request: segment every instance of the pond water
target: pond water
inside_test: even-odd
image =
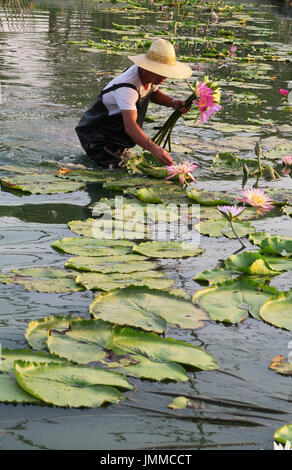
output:
[[[127,403],[99,409],[65,409],[56,407],[0,404],[0,443],[2,449],[105,449],[170,448],[215,448],[219,444],[226,449],[273,449],[273,433],[282,425],[291,423],[291,379],[268,370],[271,359],[279,354],[288,356],[291,333],[251,318],[239,324],[228,326],[210,321],[204,328],[193,331],[169,329],[167,335],[203,347],[215,356],[220,366],[220,371],[194,373],[189,382],[164,384],[130,379],[138,388]],[[157,29],[172,28],[171,18],[181,19],[174,7],[153,13],[118,10],[119,4],[78,0],[37,0],[30,10],[19,13],[0,8],[0,83],[1,87],[0,126],[0,165],[33,166],[41,163],[49,167],[51,161],[64,165],[71,163],[92,166],[82,152],[74,130],[79,118],[108,80],[130,65],[126,55],[84,52],[73,42],[115,38],[112,32],[94,33],[94,27],[112,29],[112,23],[153,26]],[[286,109],[278,90],[287,87],[287,81],[292,80],[291,61],[237,62],[230,58],[191,64],[196,78],[208,75],[222,83],[223,110],[207,124],[193,127],[190,121],[180,121],[174,131],[174,157],[183,151],[201,165],[197,174],[198,188],[240,190],[242,175],[225,176],[210,172],[210,165],[217,152],[236,151],[246,158],[254,157],[254,145],[260,137],[265,151],[292,140],[291,112]],[[66,194],[44,195],[21,195],[2,189],[0,196],[0,230],[1,270],[6,272],[15,267],[38,266],[62,266],[68,257],[53,250],[50,245],[56,239],[73,236],[66,223],[71,220],[91,217],[90,205],[104,195],[99,185],[90,185],[85,190]],[[88,317],[88,309],[93,296],[90,291],[61,294],[49,294],[27,291],[21,286],[0,284],[0,339],[2,348],[26,348],[25,332],[29,322],[46,316],[68,314]],[[288,2],[243,2],[246,25],[237,21],[235,37],[260,43],[269,42],[271,48],[276,44],[285,54],[291,53],[292,7]],[[238,249],[238,242],[223,237],[218,239],[201,236],[201,246],[206,249],[204,256],[176,261],[165,260],[160,263],[176,281],[176,286],[184,288],[191,295],[202,287],[192,279],[199,272],[216,267],[219,261],[228,257]],[[180,417],[195,416],[201,420],[174,419],[165,413],[172,411],[165,406],[172,401],[172,395],[200,395],[218,400],[213,403],[205,402],[202,409],[180,411]],[[259,230],[291,236],[291,218],[276,212],[268,216],[253,223]],[[167,80],[161,89],[178,97],[188,95],[187,85]],[[270,283],[282,291],[292,288],[291,273],[276,278]],[[291,191],[291,178],[287,176],[278,181],[265,181],[264,186]],[[197,53],[195,44],[179,43],[178,55],[193,56]],[[152,105],[147,112],[163,121],[169,112]],[[144,129],[149,136],[154,135],[154,124],[146,123]],[[240,94],[248,92],[256,95],[255,104]],[[236,400],[235,406],[225,406],[219,399]],[[243,54],[247,45],[237,44],[237,55]],[[210,19],[208,35],[216,28]],[[201,11],[201,18],[205,19],[210,12]],[[265,407],[267,411],[254,409],[252,405]],[[249,410],[238,403],[251,403]],[[231,422],[237,418],[247,422]],[[272,410],[284,411],[277,415]],[[204,30],[199,26],[198,35]],[[266,120],[259,125],[254,122]]]

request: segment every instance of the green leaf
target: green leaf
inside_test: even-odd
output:
[[[100,273],[87,273],[79,274],[76,279],[77,283],[90,290],[100,290],[105,292],[119,288],[123,288],[132,285],[165,290],[171,288],[175,281],[171,279],[162,279],[163,273],[158,271],[147,271],[143,272],[137,272],[119,275],[114,273],[110,275],[104,275]]]
[[[228,270],[238,271],[250,275],[265,275],[274,276],[280,274],[280,271],[277,271],[267,260],[267,259],[260,254],[256,252],[245,251],[245,252],[235,255],[233,255],[225,261],[225,265]]]
[[[179,396],[175,398],[171,403],[167,405],[168,407],[175,410],[179,409],[183,409],[187,407],[189,401],[186,397],[182,396]]]
[[[267,300],[261,307],[260,311],[260,315],[263,320],[277,327],[292,331],[292,317],[291,313],[292,303],[292,290],[287,292],[283,292],[279,293],[279,295]]]
[[[265,301],[278,292],[275,288],[254,282],[248,279],[233,280],[226,281],[216,285],[197,291],[193,298],[209,315],[214,321],[230,323],[239,323],[246,319],[249,312],[255,319],[260,319],[259,314],[260,307]]]
[[[292,207],[287,205],[288,206],[283,206],[282,208],[282,212],[285,214],[290,215],[288,216],[292,217]]]
[[[39,363],[19,361],[15,361],[15,374],[18,384],[26,391],[46,403],[63,407],[98,407],[106,402],[117,403],[125,397],[115,387],[131,390],[134,387],[128,383],[126,379],[118,373],[98,368],[56,363]]]
[[[271,363],[268,368],[279,374],[283,375],[292,376],[292,362],[288,359],[290,358],[284,358],[284,357],[280,355],[275,358],[273,358]]]
[[[69,329],[63,332],[59,332],[55,330],[50,330],[47,340],[47,346],[50,352],[58,356],[80,364],[84,364],[101,361],[106,355],[105,347],[108,340],[112,333],[112,325],[101,320],[86,319],[84,320],[73,320]]]
[[[278,443],[286,444],[287,441],[289,441],[292,447],[292,424],[287,424],[283,426],[275,431],[274,436],[275,441],[280,442]]]
[[[234,240],[236,237],[231,228],[229,223],[226,219],[222,218],[220,219],[210,219],[199,223],[195,225],[195,229],[199,231],[202,234],[207,235],[213,237],[220,237],[225,236]],[[244,237],[255,231],[254,226],[250,222],[246,221],[238,220],[234,220],[233,223],[234,228],[239,237]]]
[[[195,277],[193,279],[200,284],[208,284],[210,285],[229,280],[234,276],[237,276],[234,272],[229,270],[225,270],[221,268],[217,268],[213,270],[206,270],[201,273],[197,273]]]
[[[222,192],[218,191],[198,190],[194,188],[187,192],[188,197],[199,204],[210,206],[217,205],[221,205],[238,204],[238,195],[222,191]]]
[[[154,331],[160,333],[165,332],[168,326],[190,329],[194,329],[203,326],[203,321],[207,319],[206,315],[199,309],[194,306],[191,301],[167,292],[138,287],[133,286],[98,296],[92,303],[90,307],[90,312],[95,318],[99,318],[120,325],[134,326],[149,331]]]
[[[148,333],[141,331],[137,331],[130,328],[120,328],[116,327],[107,345],[112,350],[117,354],[138,354],[143,355],[154,360],[170,362],[191,366],[203,370],[213,370],[218,368],[216,361],[212,355],[201,348],[182,341],[176,340],[172,338],[164,338],[154,333]]]
[[[248,237],[251,242],[252,243],[259,246],[264,239],[271,237],[272,236],[268,233],[263,231],[259,232],[250,233]]]
[[[64,238],[53,242],[51,246],[55,249],[65,253],[73,254],[81,256],[104,256],[121,255],[129,253],[133,245],[134,244],[127,240],[98,239],[82,237],[77,238]]]
[[[135,252],[151,258],[180,258],[195,257],[204,252],[204,250],[199,248],[195,245],[191,243],[187,243],[180,241],[148,241],[150,242],[141,243],[133,247],[133,252]]]
[[[60,293],[84,290],[82,286],[78,286],[75,281],[76,273],[69,270],[39,267],[40,268],[29,268],[15,269],[5,275],[0,273],[0,282],[7,284],[19,284],[24,286],[28,290],[34,290],[40,292]]]
[[[263,240],[262,241],[260,245],[260,252],[265,254],[278,255],[282,256],[289,257],[292,255],[292,238],[290,237],[284,237],[277,236],[273,237],[270,237]]]
[[[80,190],[84,187],[84,183],[80,182],[68,181],[60,181],[53,175],[34,173],[30,174],[26,174],[17,176],[3,177],[1,179],[1,184],[6,187],[12,189],[17,189],[21,191],[26,192],[33,194],[45,194],[64,193],[76,191]]]
[[[135,194],[138,199],[146,203],[152,204],[156,204],[163,203],[163,201],[156,193],[152,188],[140,188]]]
[[[46,348],[46,343],[49,329],[57,330],[63,332],[70,327],[70,323],[74,320],[81,319],[78,317],[73,317],[69,315],[67,316],[51,316],[42,318],[36,321],[31,321],[28,326],[25,335],[25,337],[29,344],[33,349],[40,350]]]
[[[17,384],[14,373],[14,361],[19,360],[51,362],[65,362],[63,360],[43,352],[34,352],[28,349],[19,349],[11,350],[3,347],[1,354],[0,371],[0,402],[13,403],[35,403],[40,404],[39,400],[25,391]]]
[[[157,263],[150,261],[145,261],[141,255],[136,255],[128,254],[130,255],[125,255],[106,257],[74,257],[69,259],[65,264],[66,267],[72,268],[83,271],[97,272],[102,273],[129,273],[146,271],[154,269],[157,267]]]

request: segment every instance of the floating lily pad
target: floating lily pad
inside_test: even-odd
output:
[[[248,237],[251,242],[252,243],[259,246],[263,240],[270,237],[271,236],[269,233],[262,231],[260,232],[256,232],[249,234],[249,236]]]
[[[39,363],[19,361],[15,361],[15,375],[18,384],[27,392],[46,403],[63,407],[99,407],[106,402],[117,403],[125,397],[116,387],[122,388],[127,390],[134,389],[120,373],[105,370],[101,368],[96,368],[57,363]]]
[[[168,407],[175,410],[182,409],[186,408],[189,400],[185,397],[181,396],[177,397],[171,402],[171,403],[167,405]]]
[[[7,284],[19,284],[24,286],[28,290],[34,290],[40,292],[58,293],[79,291],[85,289],[81,286],[75,283],[76,273],[69,270],[65,270],[59,269],[38,267],[40,268],[25,268],[13,270],[6,275],[2,274],[0,276],[0,282]]]
[[[208,287],[195,293],[193,300],[199,303],[200,306],[209,314],[210,318],[218,322],[235,323],[241,322],[247,318],[249,312],[254,318],[259,319],[259,311],[262,304],[273,295],[277,294],[278,291],[272,287],[257,283],[248,279],[237,279],[223,282],[214,286]]]
[[[165,332],[168,326],[190,329],[200,328],[208,318],[202,311],[194,306],[191,301],[164,291],[139,287],[128,287],[119,290],[98,296],[92,303],[90,307],[90,312],[95,318],[121,325],[132,326],[159,333]]]
[[[68,329],[73,320],[81,319],[78,317],[72,317],[71,315],[65,316],[60,316],[56,315],[42,318],[36,321],[31,321],[28,326],[25,335],[25,337],[29,344],[33,349],[40,350],[46,348],[46,343],[49,329],[59,330],[57,331],[63,332]]]
[[[35,397],[25,391],[17,384],[14,373],[14,361],[19,360],[51,362],[53,361],[58,362],[64,362],[63,360],[42,352],[34,352],[28,349],[18,349],[12,350],[5,348],[1,351],[0,376],[0,402],[13,403],[31,403],[40,404],[40,401]]]
[[[197,275],[193,278],[197,283],[202,284],[207,284],[211,285],[220,283],[224,281],[230,280],[232,277],[237,276],[234,272],[229,270],[225,270],[221,268],[217,268],[213,270],[206,270],[201,273],[195,274]]]
[[[273,269],[280,271],[287,271],[292,270],[292,261],[291,257],[277,256],[270,255],[266,254],[264,254],[264,256],[269,265],[273,267]]]
[[[205,251],[199,248],[193,244],[180,241],[168,241],[164,242],[160,241],[152,241],[148,242],[142,243],[133,247],[133,252],[135,252],[151,258],[181,258],[194,257],[201,254]]]
[[[58,356],[80,364],[94,363],[99,362],[106,356],[106,352],[105,348],[108,340],[112,333],[112,324],[104,322],[101,320],[88,319],[84,320],[79,319],[71,323],[69,328],[63,332],[54,329],[50,331],[47,340],[47,346],[50,352]]]
[[[291,448],[292,446],[292,424],[287,424],[276,430],[275,434],[274,432],[274,437],[275,441],[280,442],[278,443],[286,444],[287,441],[290,442]]]
[[[267,261],[267,259],[260,254],[255,252],[246,251],[243,253],[233,255],[226,260],[225,263],[226,268],[230,270],[237,271],[250,275],[265,275],[274,276],[280,274],[280,271],[279,271]]]
[[[210,206],[217,205],[227,205],[231,204],[233,205],[238,203],[238,197],[236,194],[232,194],[227,192],[200,190],[194,189],[188,190],[187,196],[191,199],[199,204]]]
[[[229,222],[223,217],[219,219],[209,219],[199,223],[195,225],[195,229],[199,231],[202,234],[213,237],[220,237],[225,236],[234,240],[236,237],[230,226]],[[235,220],[233,222],[234,228],[239,237],[244,237],[254,232],[255,232],[255,228],[249,221]]]
[[[268,300],[261,306],[260,313],[261,318],[265,321],[277,327],[286,329],[292,332],[292,317],[291,313],[292,309],[292,289],[291,291],[279,293],[279,295],[272,298]]]
[[[213,370],[218,368],[217,362],[212,355],[200,347],[194,346],[188,343],[170,338],[164,338],[154,333],[148,333],[141,331],[136,331],[130,328],[116,328],[107,345],[113,351],[117,354],[121,354],[130,353],[143,355],[154,360],[170,362],[191,366],[203,370]]]
[[[106,257],[74,257],[69,259],[65,264],[66,267],[73,268],[77,270],[85,271],[89,272],[110,273],[126,273],[139,272],[151,270],[156,268],[157,264],[152,261],[145,261],[145,258],[140,255],[128,254],[130,255],[125,255]]]
[[[94,256],[92,257],[120,255],[126,254],[130,252],[131,248],[134,244],[127,240],[98,239],[82,237],[77,238],[64,238],[53,242],[51,246],[55,249],[59,250],[62,252],[79,255],[80,256]]]
[[[63,193],[72,192],[80,190],[84,187],[84,183],[71,181],[61,181],[53,175],[42,174],[36,173],[31,174],[26,174],[18,176],[2,177],[1,180],[1,184],[6,187],[12,189],[16,189],[33,194],[46,194]]]
[[[146,271],[144,272],[137,272],[120,275],[113,273],[110,275],[104,275],[100,273],[84,273],[77,276],[76,281],[79,284],[90,290],[94,290],[109,291],[114,289],[127,287],[131,285],[147,287],[151,289],[163,289],[161,290],[170,289],[174,284],[175,280],[162,278],[163,273],[158,271]]]
[[[264,254],[278,255],[282,256],[289,257],[292,255],[292,238],[290,237],[283,237],[278,236],[274,237],[270,237],[263,240],[262,241],[260,245],[260,252]]]

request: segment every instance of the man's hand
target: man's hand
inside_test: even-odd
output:
[[[159,163],[161,163],[166,166],[171,165],[174,163],[170,155],[166,150],[162,148],[157,146],[157,148],[152,151],[153,154]]]
[[[182,113],[180,114],[185,114],[190,110],[191,106],[190,104],[187,108],[185,105],[185,101],[181,100],[174,99],[173,101],[173,105],[171,106],[176,110],[178,110]]]

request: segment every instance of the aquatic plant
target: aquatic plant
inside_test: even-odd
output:
[[[229,222],[232,230],[234,234],[238,240],[241,244],[243,248],[246,248],[245,244],[243,243],[241,239],[238,235],[235,229],[233,224],[233,220],[239,216],[244,210],[246,208],[242,207],[238,207],[235,205],[231,206],[217,206],[218,209],[221,215],[226,218]]]
[[[193,85],[187,84],[192,92],[190,96],[185,101],[185,108],[189,109],[194,105],[198,107],[199,113],[195,121],[200,117],[200,122],[206,122],[211,116],[213,114],[223,109],[220,105],[221,91],[217,84],[213,81],[209,80],[209,76],[205,76],[202,82],[198,83],[195,81]],[[168,144],[169,151],[171,151],[171,133],[177,121],[182,115],[180,109],[176,109],[171,115],[152,139],[157,145],[161,145],[164,139],[163,148]]]
[[[255,188],[245,189],[242,192],[243,197],[238,199],[238,200],[256,208],[258,216],[263,216],[267,212],[274,209],[274,204],[271,198],[267,195],[263,189]]]
[[[186,162],[175,163],[172,165],[166,167],[167,170],[169,174],[170,175],[163,179],[167,180],[174,177],[177,174],[182,185],[189,185],[188,180],[190,179],[194,182],[196,183],[196,179],[193,177],[192,172],[199,166],[194,163],[189,161],[184,161]]]

